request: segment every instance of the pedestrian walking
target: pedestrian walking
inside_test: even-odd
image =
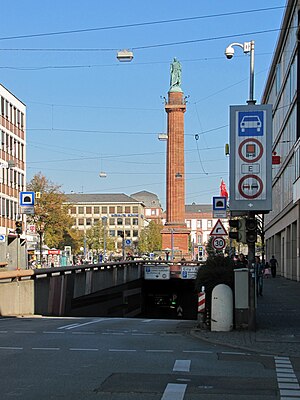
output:
[[[269,262],[271,269],[272,277],[275,278],[276,276],[276,271],[278,264],[277,260],[273,254]]]
[[[257,256],[255,258],[255,264],[254,269],[255,267],[255,272],[257,288],[257,295],[262,296],[263,294],[263,283],[264,269],[264,265],[260,262],[260,258],[261,257]]]

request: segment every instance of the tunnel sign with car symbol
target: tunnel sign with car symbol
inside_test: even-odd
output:
[[[272,207],[271,195],[272,193],[272,180],[271,176],[272,160],[271,148],[272,144],[272,105],[249,105],[245,106],[230,106],[230,211],[259,211],[263,212],[270,211]]]

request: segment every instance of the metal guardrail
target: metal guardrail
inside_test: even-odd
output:
[[[190,266],[197,266],[201,265],[201,262],[192,261],[176,262],[176,263],[164,260],[132,260],[130,261],[124,261],[112,262],[96,264],[88,264],[74,265],[61,267],[43,268],[20,270],[16,270],[6,271],[0,272],[0,284],[6,282],[17,280],[39,279],[53,276],[57,276],[70,274],[75,273],[80,273],[92,270],[107,270],[117,268],[125,268],[123,267],[128,266],[161,265],[167,265]]]

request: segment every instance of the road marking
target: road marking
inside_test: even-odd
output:
[[[78,323],[74,323],[76,324],[71,324],[56,328],[60,330],[65,329],[70,329],[74,327],[76,327],[80,324]]]
[[[136,350],[132,349],[109,349],[110,352],[136,352]]]
[[[166,388],[161,399],[162,400],[183,400],[187,386],[186,384],[177,384],[169,383]]]
[[[4,334],[9,332],[8,331],[0,331],[0,334]]]
[[[153,321],[152,319],[149,319],[141,321],[143,323],[149,323]]]
[[[97,333],[95,332],[72,332],[72,334],[73,334],[76,335],[74,334],[83,335],[94,335]]]
[[[99,351],[99,349],[97,348],[69,348],[70,351]]]
[[[22,334],[31,333],[32,334],[37,332],[35,331],[14,331],[15,334]]]
[[[0,347],[0,349],[5,350],[23,350],[23,347]]]
[[[184,372],[190,372],[191,360],[176,360],[173,369],[173,371]]]
[[[276,372],[277,378],[277,382],[280,394],[280,399],[283,400],[288,399],[295,400],[300,399],[300,387],[291,362],[289,357],[274,357],[275,361]]]
[[[244,352],[238,352],[224,351],[226,352],[221,352],[221,354],[237,355],[250,355]]]
[[[53,331],[54,332],[50,331],[43,331],[43,334],[65,334],[65,332],[61,332]]]
[[[151,333],[132,333],[132,336],[152,336],[155,334]]]
[[[32,350],[48,350],[46,351],[51,350],[56,350],[57,351],[61,349],[59,348],[47,348],[39,347],[41,348],[37,347],[36,348],[32,348]]]

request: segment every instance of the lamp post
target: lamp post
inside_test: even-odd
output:
[[[42,265],[42,249],[43,241],[44,225],[45,225],[44,222],[41,221],[39,224],[38,230],[37,232],[39,236],[39,263],[41,267]]]
[[[105,216],[102,217],[103,231],[103,262],[107,261],[106,260],[106,231],[107,221],[107,217]]]
[[[173,263],[174,259],[174,229],[171,229],[171,260]]]
[[[249,100],[246,102],[250,105],[254,105],[256,102],[256,100],[254,100],[254,46],[255,42],[253,40],[249,42],[244,42],[243,44],[239,43],[233,43],[228,46],[225,51],[225,54],[228,59],[231,59],[234,55],[234,46],[241,47],[243,50],[245,54],[251,53],[250,54],[250,70],[249,91]]]
[[[251,330],[255,330],[256,324],[256,314],[255,309],[256,305],[255,298],[255,261],[255,243],[247,240],[248,250],[248,265],[250,274],[249,289],[249,306],[248,329]],[[242,48],[245,54],[250,53],[250,68],[249,91],[249,100],[247,100],[247,105],[255,105],[256,101],[254,99],[254,42],[253,40],[249,42],[239,43],[233,43],[228,46],[225,50],[225,56],[229,59],[233,58],[234,52],[234,45]],[[248,212],[248,219],[255,219],[255,212]]]

